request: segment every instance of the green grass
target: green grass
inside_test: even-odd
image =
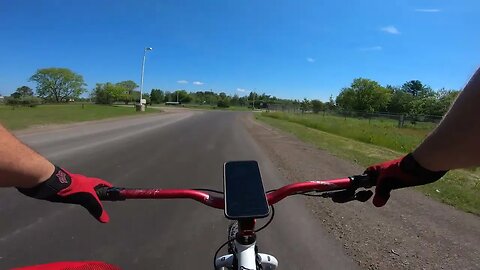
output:
[[[289,121],[290,118],[272,117],[272,113],[264,114],[254,116],[259,120],[292,134],[296,136],[300,139],[317,147],[325,150],[340,158],[352,161],[364,167],[380,162],[398,157],[403,155],[408,151],[398,151],[374,144],[376,141],[363,142],[352,137],[358,136],[358,134],[350,137],[337,135],[317,129],[308,127],[303,122]],[[476,171],[456,170],[450,172],[439,181],[425,186],[417,187],[421,192],[438,200],[456,207],[464,211],[480,215],[480,176]],[[412,130],[408,134],[417,134],[417,141],[429,131],[427,129],[423,132]],[[368,120],[348,119],[347,117],[347,122],[355,123],[355,120],[368,122]],[[391,127],[384,127],[383,132],[396,130]],[[410,147],[413,148],[415,139],[410,139],[411,143]],[[387,136],[397,137],[400,135],[393,135],[387,132]],[[395,128],[399,134],[403,134],[401,129]],[[343,117],[336,125],[342,125]],[[332,130],[344,130],[340,127],[337,127]],[[374,128],[382,127],[382,125],[373,125]],[[388,143],[393,149],[396,144]],[[361,133],[368,133],[368,129]],[[373,130],[371,134],[378,134]],[[387,140],[379,140],[384,143]],[[351,124],[350,127],[356,127]]]
[[[103,105],[85,104],[83,109],[81,104],[64,104],[60,105],[41,105],[33,108],[27,107],[17,107],[13,109],[9,106],[0,105],[0,122],[10,130],[14,130],[23,129],[28,127],[52,124],[59,124],[95,120],[124,116],[143,114],[153,112],[158,112],[158,110],[147,108],[147,112],[136,112],[133,107],[120,107]]]
[[[350,118],[346,118],[337,116],[318,114],[291,114],[276,112],[271,113],[265,113],[262,115],[273,118],[284,120],[330,133],[353,139],[358,141],[381,146],[394,150],[402,152],[409,152],[421,142],[428,134],[435,124],[431,123],[419,123],[414,126],[410,125],[403,128],[397,128],[398,121],[389,119],[374,119],[370,120],[366,119]]]

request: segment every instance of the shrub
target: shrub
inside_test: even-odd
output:
[[[16,98],[10,97],[6,98],[5,104],[12,106],[23,106],[34,107],[41,104],[43,100],[37,97],[30,96],[26,96],[24,97]]]
[[[222,100],[218,100],[217,105],[217,107],[222,108],[228,108],[229,106],[229,104],[227,100],[226,100],[220,99]]]

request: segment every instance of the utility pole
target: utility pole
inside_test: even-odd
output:
[[[146,47],[145,49],[144,47],[144,52],[142,64],[141,77],[140,95],[140,111],[144,111],[145,109],[145,108],[142,102],[143,95],[143,91],[144,75],[144,69],[146,57],[146,53],[147,51],[151,51],[153,49],[150,47]]]

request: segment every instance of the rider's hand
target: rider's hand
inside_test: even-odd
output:
[[[104,210],[102,205],[96,193],[96,189],[100,187],[111,187],[111,184],[103,180],[96,178],[92,178],[77,174],[72,174],[56,166],[54,172],[49,179],[32,188],[17,188],[20,192],[28,196],[35,198],[49,201],[82,205],[84,207],[99,221],[106,224],[109,220],[109,216]]]
[[[409,154],[404,157],[399,159],[389,161],[371,166],[366,169],[365,173],[372,177],[376,178],[376,185],[375,194],[373,200],[373,204],[378,207],[385,205],[389,198],[391,190],[406,187],[428,184],[434,182],[442,177],[448,171],[436,171],[438,172],[431,171],[421,166],[414,158],[412,154]]]

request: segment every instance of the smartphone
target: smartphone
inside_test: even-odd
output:
[[[233,219],[235,220],[249,218],[260,218],[268,216],[269,212],[269,208],[259,168],[257,161],[231,161],[224,164],[224,189],[225,211],[225,216],[229,219]]]

